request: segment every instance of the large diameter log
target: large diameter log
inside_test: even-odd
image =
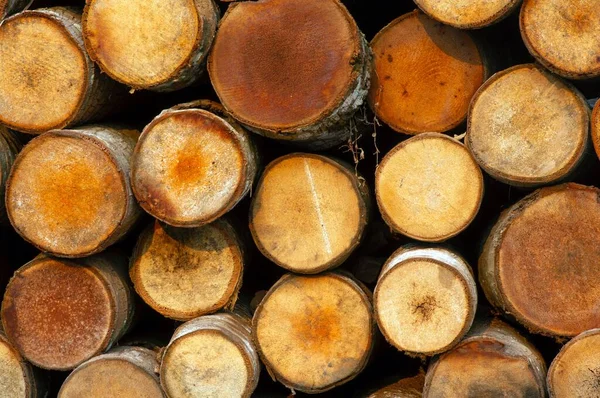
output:
[[[86,47],[91,57],[110,77],[135,89],[149,89],[159,91],[170,91],[185,87],[196,81],[202,74],[208,52],[215,36],[220,11],[213,0],[164,1],[158,0],[87,0],[83,16],[83,28]]]
[[[125,235],[142,213],[135,200],[129,179],[129,165],[138,133],[132,130],[119,130],[103,126],[89,126],[74,130],[60,130],[52,131],[35,138],[26,145],[15,161],[6,189],[6,206],[11,223],[20,235],[44,252],[63,257],[82,257],[101,251]]]
[[[0,125],[0,199],[5,197],[6,184],[16,157],[22,146],[13,133],[4,126]],[[4,200],[0,200],[0,221],[7,222],[7,216],[5,202]]]
[[[17,270],[7,287],[2,304],[1,313],[3,326],[8,338],[25,358],[38,367],[54,370],[70,370],[87,360],[109,349],[127,330],[131,322],[133,313],[133,298],[126,281],[126,259],[113,254],[103,254],[77,260],[64,260],[41,255]]]
[[[242,244],[233,227],[223,218],[211,224],[197,228],[174,228],[156,222],[151,225],[141,234],[131,259],[130,275],[137,292],[147,304],[164,316],[179,320],[189,320],[208,313],[214,312],[224,307],[233,308],[241,285],[244,260]]]
[[[449,25],[462,29],[476,29],[488,26],[498,22],[508,16],[522,2],[519,0],[488,0],[484,1],[478,0],[414,0],[420,9],[431,17],[445,24]]]
[[[130,398],[161,398],[165,397],[160,384],[158,375],[159,365],[156,353],[146,348],[138,347],[123,346],[111,350],[105,354],[97,356],[85,362],[76,368],[65,380],[58,394],[58,398],[103,398],[107,397]]]
[[[594,265],[600,262],[598,248],[600,244],[600,190],[594,187],[588,187],[576,184],[565,184],[554,187],[537,190],[504,212],[490,233],[479,261],[479,280],[487,297],[494,306],[512,316],[531,331],[551,336],[574,336],[586,330],[600,326],[600,314],[598,310],[598,298],[600,294],[600,269]]]
[[[198,318],[183,324],[175,332],[163,355],[160,374],[162,385],[169,398],[216,397],[250,397],[257,385],[260,372],[260,361],[252,342],[249,316],[241,312],[219,313]]]
[[[374,56],[373,79],[368,96],[369,104],[377,117],[396,131],[409,134],[416,134],[426,132],[445,132],[461,124],[466,118],[469,103],[472,97],[488,75],[489,71],[479,47],[468,33],[442,24],[433,20],[418,10],[397,18],[384,28],[373,38],[371,45]]]
[[[368,398],[421,398],[425,379],[425,374],[422,370],[416,376],[404,378],[397,382],[380,389],[368,396]]]
[[[8,340],[0,327],[0,391],[2,396],[10,398],[41,398],[46,396],[42,386],[33,368],[21,355],[18,351]]]
[[[24,10],[30,6],[33,2],[33,0],[0,0],[0,21],[6,17],[13,14]]]
[[[101,73],[86,53],[84,47],[80,21],[82,16],[71,9],[57,7],[19,13],[5,20],[0,27],[0,98],[0,123],[19,131],[34,134],[39,134],[52,129],[59,129],[98,119],[116,108],[120,90],[116,83]]]
[[[399,144],[388,153],[377,168],[375,181],[377,202],[383,218],[392,230],[418,240],[432,242],[440,242],[457,235],[469,225],[478,213],[483,196],[484,185],[482,172],[470,153],[459,141],[444,135],[435,133],[425,133],[411,138]]]
[[[525,339],[507,324],[495,320],[483,325],[474,326],[468,336],[453,349],[433,360],[427,372],[423,394],[423,398],[501,397],[522,398],[546,398],[546,366],[540,353]]]
[[[588,142],[589,116],[589,109],[584,97],[572,86],[534,64],[516,65],[494,75],[483,85],[474,97],[469,112],[467,133],[465,141],[479,165],[495,179],[511,185],[527,187],[551,183],[564,178],[573,172],[582,159]]]
[[[566,344],[554,359],[549,369],[547,380],[549,393],[551,398],[568,398],[572,397],[587,398],[591,398],[598,397],[600,390],[600,329],[593,329],[584,332],[577,336]]]
[[[433,355],[446,351],[458,343],[461,338],[468,332],[473,322],[477,305],[477,290],[470,266],[465,260],[452,251],[440,248],[426,248],[407,246],[395,251],[383,267],[374,294],[374,305],[377,322],[382,333],[388,342],[400,350],[415,355]]]
[[[266,167],[253,198],[250,211],[250,230],[257,246],[265,256],[278,265],[291,271],[301,273],[317,273],[340,265],[360,243],[367,221],[370,202],[367,188],[350,167],[323,156],[301,153],[295,153],[278,158]]]
[[[241,2],[230,5],[221,22],[209,60],[208,69],[213,86],[223,105],[234,117],[253,131],[271,138],[296,142],[320,149],[336,146],[347,141],[352,134],[351,119],[364,102],[369,85],[370,51],[368,45],[348,11],[339,0],[267,0],[258,2]]]
[[[136,147],[132,162],[132,183],[134,192],[141,206],[151,215],[173,226],[186,227],[200,226],[212,222],[230,210],[249,193],[257,173],[258,154],[247,132],[225,113],[220,105],[207,101],[184,104],[165,110],[144,129]]]
[[[324,392],[351,380],[364,369],[372,351],[374,327],[373,312],[370,298],[359,283],[347,276],[335,273],[327,273],[314,276],[299,276],[291,274],[284,275],[269,291],[256,310],[253,320],[253,335],[261,358],[271,376],[292,390],[314,393]]]
[[[522,38],[530,53],[543,65],[555,73],[571,79],[586,79],[600,76],[600,43],[597,39],[600,35],[600,9],[597,2],[588,0],[524,0],[520,15],[520,27]]]

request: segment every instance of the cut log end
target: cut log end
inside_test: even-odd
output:
[[[491,25],[499,21],[505,17],[520,4],[520,0],[490,0],[486,1],[472,0],[416,0],[415,3],[426,13],[433,18],[446,24],[463,29],[477,29]]]
[[[425,378],[425,373],[421,371],[416,376],[404,378],[375,392],[368,396],[368,398],[422,398],[422,394]]]
[[[251,206],[250,219],[250,227],[255,242],[263,254],[279,265],[294,272],[307,273],[315,273],[340,265],[359,244],[367,221],[367,201],[363,195],[364,190],[360,186],[360,182],[353,171],[326,157],[308,154],[292,154],[280,158],[268,165],[263,175]]]
[[[35,380],[33,379],[30,367],[16,350],[2,334],[2,330],[0,327],[0,386],[2,389],[2,394],[7,397],[37,398],[36,391]]]
[[[150,226],[141,236],[133,256],[130,274],[136,290],[148,305],[167,317],[179,320],[188,320],[220,309],[233,302],[240,286],[243,266],[243,255],[240,241],[232,226],[226,221],[222,219],[211,224],[198,228],[179,229],[165,226],[157,222]]]
[[[600,26],[597,22],[600,17],[600,9],[595,2],[576,0],[525,0],[521,9],[520,18],[521,35],[525,44],[532,55],[541,63],[555,73],[571,79],[586,79],[600,76],[600,43],[597,39],[600,35]]]
[[[480,166],[493,177],[508,184],[519,186],[532,186],[550,183],[565,177],[579,164],[588,141],[589,110],[583,96],[573,87],[536,65],[528,64],[513,67],[496,74],[485,83],[473,99],[471,106],[466,142]]]
[[[381,30],[371,42],[374,58],[374,75],[369,94],[369,103],[377,117],[395,130],[403,133],[412,134],[427,132],[445,132],[457,126],[465,120],[470,100],[486,77],[487,72],[482,55],[473,39],[465,32],[442,24],[417,11],[399,17]],[[435,74],[431,75],[434,67]]]
[[[288,274],[274,285],[260,304],[253,318],[253,334],[260,354],[266,367],[275,378],[288,387],[297,390],[312,393],[326,391],[355,377],[365,366],[371,352],[373,340],[373,325],[372,308],[368,297],[358,284],[348,277],[337,274],[330,273],[317,276],[297,276]]]
[[[376,170],[376,191],[379,208],[385,221],[393,230],[418,240],[433,242],[443,241],[458,234],[468,226],[477,214],[483,197],[483,175],[477,164],[466,148],[456,140],[440,134],[429,133],[417,136],[403,142],[389,152]]]
[[[597,101],[594,107],[591,120],[591,134],[594,147],[597,156],[600,160],[600,101]]]

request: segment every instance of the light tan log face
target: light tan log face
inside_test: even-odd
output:
[[[580,79],[591,78],[600,76],[600,42],[598,38],[600,34],[600,8],[595,0],[524,0],[520,15],[520,25],[522,38],[530,53],[541,63],[553,72],[572,79]]]
[[[160,385],[158,376],[159,364],[156,357],[156,353],[145,348],[137,347],[119,347],[96,357],[78,366],[68,377],[64,382],[58,394],[58,398],[103,398],[108,397],[131,398],[161,398],[165,397]]]
[[[496,23],[504,18],[520,4],[520,0],[488,0],[484,1],[478,0],[415,0],[415,3],[426,13],[433,18],[448,25],[463,29],[472,29],[481,28]]]
[[[369,84],[369,65],[370,53],[366,42],[346,8],[337,0],[267,0],[258,2],[242,2],[233,4],[223,18],[210,56],[208,68],[213,86],[223,105],[237,119],[257,132],[272,138],[302,142],[315,142],[329,146],[345,141],[350,135],[350,130],[344,125],[362,104]]]
[[[284,276],[271,288],[256,310],[253,320],[253,335],[263,362],[273,377],[288,387],[300,391],[312,393],[322,392],[351,380],[364,368],[371,352],[373,341],[373,320],[371,304],[368,297],[358,284],[348,277],[334,273],[328,273],[315,276],[298,276],[290,274]]]
[[[374,74],[369,93],[369,103],[377,117],[395,130],[403,133],[414,134],[429,132],[445,132],[457,126],[465,120],[470,100],[487,76],[487,72],[482,55],[473,39],[467,33],[437,22],[420,12],[416,11],[397,18],[379,32],[371,42],[374,58]]]
[[[600,262],[598,248],[600,244],[600,189],[574,184],[565,184],[554,187],[540,189],[508,209],[501,217],[490,233],[479,261],[479,278],[486,295],[492,304],[513,316],[531,331],[552,336],[574,336],[586,330],[600,326],[600,316],[597,305],[600,292],[600,268],[591,265]]]
[[[425,373],[421,371],[419,374],[413,377],[402,379],[395,383],[385,387],[369,395],[368,398],[421,398],[425,379]]]
[[[460,256],[448,250],[439,248],[404,247],[396,251],[383,266],[374,294],[374,302],[376,318],[380,329],[388,341],[398,349],[413,354],[433,355],[447,350],[457,343],[469,330],[473,321],[477,305],[477,291],[470,267]]]
[[[226,116],[196,107],[187,108],[186,104],[164,111],[145,128],[136,147],[132,163],[132,183],[135,194],[142,207],[153,216],[173,226],[188,227],[200,226],[212,222],[234,207],[251,189],[257,170],[257,154],[250,137],[239,125]],[[211,107],[221,108],[216,104],[210,103]]]
[[[279,158],[268,165],[264,172],[252,202],[250,213],[250,227],[255,243],[264,255],[280,266],[295,272],[306,273],[316,273],[340,265],[359,244],[367,222],[369,201],[368,193],[363,181],[359,181],[354,171],[324,156],[296,153]]]
[[[123,275],[120,274],[126,266],[124,259],[104,254],[76,261],[69,261],[40,256],[19,269],[9,283],[3,300],[1,314],[4,329],[9,339],[26,359],[38,367],[54,370],[69,370],[109,348],[127,329],[131,321],[132,311],[132,298]]]
[[[131,261],[130,275],[136,290],[148,305],[165,316],[180,320],[188,320],[217,310],[227,306],[233,306],[240,286],[244,261],[241,243],[233,227],[223,218],[211,224],[197,228],[175,228],[166,226],[158,222],[153,223],[140,237]]]
[[[477,164],[467,149],[459,142],[449,137],[435,133],[425,133],[402,142],[388,153],[376,170],[376,190],[377,202],[383,218],[394,231],[422,241],[437,242],[445,240],[463,231],[475,217],[479,209],[483,196],[483,175]]]
[[[577,166],[583,155],[588,141],[589,121],[589,110],[584,98],[575,88],[535,64],[527,64],[513,67],[492,76],[481,88],[473,99],[469,114],[467,134],[465,141],[480,166],[494,178],[508,184],[519,186],[532,186],[554,182],[566,176]]]
[[[587,398],[592,398],[597,397],[600,393],[600,329],[594,329],[582,333],[567,343],[555,358],[552,363],[548,372],[548,388],[551,398],[568,398],[572,397]]]
[[[214,0],[91,0],[86,2],[83,20],[83,26],[86,42],[86,47],[92,57],[107,74],[116,80],[134,88],[168,91],[184,87],[196,81],[202,73],[202,67],[216,32],[219,12]]]
[[[42,397],[41,392],[37,391],[36,381],[33,375],[31,366],[25,360],[6,338],[3,333],[0,326],[0,392],[6,397],[33,398]]]

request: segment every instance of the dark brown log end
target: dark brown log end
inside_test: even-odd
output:
[[[520,0],[490,0],[486,1],[472,0],[415,0],[415,3],[426,13],[431,17],[446,24],[462,29],[476,29],[488,26],[500,21],[516,8],[520,4]]]

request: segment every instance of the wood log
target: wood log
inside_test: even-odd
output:
[[[233,227],[223,218],[211,224],[197,228],[174,228],[156,222],[151,225],[141,234],[131,259],[130,275],[136,291],[148,305],[158,312],[167,317],[179,320],[189,320],[218,310],[225,307],[233,309],[241,286],[244,261],[242,242]]]
[[[133,297],[126,280],[126,259],[110,252],[77,260],[59,259],[41,255],[17,270],[7,287],[2,304],[1,313],[3,326],[9,340],[29,362],[41,368],[55,370],[69,370],[110,348],[128,330],[133,314]]]
[[[120,104],[119,95],[123,94],[123,90],[113,81],[100,72],[85,51],[80,21],[82,16],[70,8],[54,7],[19,13],[5,20],[0,27],[0,96],[3,100],[0,104],[0,122],[10,128],[26,133],[39,134],[52,129],[59,129],[102,118]]]
[[[253,336],[260,356],[269,373],[273,378],[291,389],[311,393],[323,392],[345,383],[358,375],[364,368],[370,356],[373,344],[374,322],[370,298],[363,286],[350,277],[336,273],[327,273],[314,276],[284,275],[269,291],[256,310],[253,320]]]
[[[489,69],[478,45],[466,32],[441,24],[417,10],[397,18],[379,32],[370,43],[374,56],[373,67],[374,71],[368,99],[369,103],[377,118],[398,132],[409,134],[417,134],[425,132],[446,132],[456,127],[464,121],[467,115],[468,105],[476,91],[489,75]]]
[[[377,203],[383,218],[392,230],[418,240],[432,242],[440,242],[457,235],[469,225],[478,213],[483,197],[484,184],[481,170],[467,149],[458,140],[436,133],[428,133],[418,135],[399,144],[388,153],[375,171]]]
[[[600,262],[598,248],[600,244],[600,189],[570,183],[536,191],[511,207],[502,214],[490,233],[479,261],[479,279],[488,300],[497,308],[509,314],[533,332],[551,336],[574,336],[586,330],[600,326],[600,314],[597,309],[598,298],[600,294],[600,269],[592,265]]]
[[[483,325],[476,325],[468,336],[453,349],[432,361],[427,372],[423,394],[423,398],[499,397],[541,398],[546,397],[546,366],[540,353],[525,339],[505,323],[495,320]]]
[[[425,379],[425,374],[422,370],[416,376],[404,378],[395,383],[385,387],[369,395],[368,398],[421,398]]]
[[[278,158],[267,166],[262,176],[252,202],[250,212],[250,229],[256,245],[265,256],[278,265],[293,272],[304,273],[317,273],[340,265],[360,243],[367,222],[370,203],[368,188],[349,166],[323,156],[303,153],[295,153]]]
[[[6,17],[26,9],[33,3],[33,0],[0,0],[0,21]]]
[[[173,226],[186,227],[196,227],[212,222],[230,210],[251,191],[257,172],[259,158],[255,147],[249,136],[218,104],[208,101],[198,101],[165,110],[144,129],[136,147],[132,162],[132,183],[134,192],[141,206],[153,216]]]
[[[489,26],[498,22],[506,17],[520,5],[521,0],[493,0],[489,1],[471,0],[414,0],[420,9],[431,17],[445,24],[449,25],[462,29],[477,29]]]
[[[597,397],[600,390],[599,379],[600,381],[600,329],[593,329],[582,333],[567,343],[553,360],[548,372],[547,382],[549,394],[551,398],[568,398],[572,397],[589,398]]]
[[[156,353],[148,349],[140,347],[122,346],[111,350],[105,354],[97,356],[85,362],[76,368],[65,380],[58,394],[58,398],[103,398],[107,397],[130,398],[154,398],[165,397],[160,384],[158,375],[159,365]]]
[[[129,166],[138,133],[132,130],[119,130],[105,126],[89,126],[73,130],[59,130],[51,131],[30,141],[16,159],[6,187],[6,202],[8,215],[13,226],[21,236],[44,252],[63,257],[81,257],[100,252],[123,237],[134,224],[141,214],[141,210],[135,201],[129,179]]]
[[[209,58],[208,69],[213,86],[222,103],[232,116],[253,131],[270,138],[291,141],[318,149],[334,147],[346,142],[352,135],[352,117],[364,102],[368,90],[371,53],[368,45],[351,16],[339,0],[266,0],[258,2],[241,2],[231,4],[221,23]]]
[[[374,305],[377,322],[382,333],[388,342],[400,350],[415,355],[433,355],[446,351],[458,343],[471,327],[477,307],[477,289],[471,268],[464,259],[452,251],[440,248],[427,248],[415,246],[406,246],[396,250],[383,266],[374,294]]]
[[[197,318],[182,325],[176,330],[170,343],[166,348],[162,359],[160,376],[163,388],[170,398],[196,397],[250,397],[257,385],[260,372],[260,362],[251,338],[250,316],[238,310],[234,313],[220,313]]]
[[[170,1],[156,0],[87,0],[82,20],[86,48],[92,58],[110,77],[135,89],[149,89],[157,91],[170,91],[179,89],[194,83],[202,75],[207,55],[214,38],[219,18],[219,9],[213,0]]]
[[[586,79],[600,76],[600,43],[598,39],[600,32],[600,9],[596,2],[583,0],[524,0],[520,15],[520,28],[522,38],[528,50],[540,63],[553,72],[570,79]]]
[[[594,104],[591,120],[591,134],[593,145],[597,156],[600,160],[600,100]]]
[[[33,367],[24,359],[18,351],[8,340],[3,332],[1,325],[0,327],[0,391],[4,397],[42,398],[46,396],[43,386]]]
[[[12,132],[0,124],[0,198],[5,198],[6,184],[10,174],[11,169],[17,155],[21,148],[21,144]],[[8,221],[5,202],[4,200],[0,200],[0,222],[4,223]]]

